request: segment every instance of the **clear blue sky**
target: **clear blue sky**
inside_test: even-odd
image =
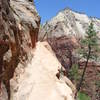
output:
[[[85,13],[89,16],[97,17],[100,18],[100,0],[35,0],[35,4],[38,12],[39,12],[39,14],[41,17],[41,22],[43,23],[45,22],[54,16],[61,10],[67,7],[68,7],[76,11]]]

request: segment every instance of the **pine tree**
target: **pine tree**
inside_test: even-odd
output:
[[[86,59],[86,60],[83,72],[78,86],[77,88],[77,92],[81,90],[80,89],[82,85],[84,78],[86,70],[87,69],[89,60],[92,59],[97,60],[99,49],[98,44],[99,46],[98,41],[98,39],[97,32],[95,31],[93,23],[90,23],[90,24],[86,33],[86,34],[85,38],[81,40],[80,45],[81,45],[80,54],[81,57]]]

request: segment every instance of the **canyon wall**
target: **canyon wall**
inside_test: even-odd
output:
[[[13,77],[15,69],[20,63],[23,63],[31,58],[28,55],[35,46],[35,45],[37,41],[39,28],[40,22],[40,18],[33,4],[33,2],[26,0],[0,0],[0,82],[1,80],[0,85],[2,91],[2,80],[5,84],[5,86],[7,89],[8,94],[10,95],[10,91],[9,82],[10,84],[9,80]],[[0,99],[4,100],[3,99],[2,96]]]

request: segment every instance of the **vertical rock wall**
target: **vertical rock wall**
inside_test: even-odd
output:
[[[13,76],[15,69],[21,61],[23,64],[28,58],[28,56],[27,56],[34,47],[38,37],[38,33],[40,21],[40,19],[37,13],[32,1],[28,0],[0,0],[0,87],[2,87],[1,85],[1,81],[3,81],[4,82],[8,92],[10,91],[9,88],[9,81]],[[0,100],[3,100],[2,96],[1,95]],[[2,89],[0,89],[1,93],[2,91]]]

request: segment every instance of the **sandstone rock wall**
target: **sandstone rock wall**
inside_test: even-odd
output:
[[[49,37],[48,42],[52,48],[56,55],[56,56],[61,63],[64,68],[66,69],[66,74],[71,67],[72,67],[73,63],[77,62],[74,60],[78,60],[74,57],[75,48],[76,50],[79,46],[78,42],[76,38],[74,36],[70,38],[70,37],[63,36],[58,38],[54,37],[50,38]]]
[[[15,75],[11,81],[11,100],[74,100],[75,87],[74,86],[70,81],[70,80],[62,76],[59,80],[56,76],[57,72],[58,74],[58,69],[61,69],[61,65],[57,59],[51,48],[48,44],[49,43],[44,43],[38,42],[36,46],[36,48],[33,52],[34,57],[32,59],[27,65],[26,63],[26,67],[23,69],[18,70],[18,67],[16,71],[17,76]]]
[[[5,84],[7,88],[7,89],[9,93],[9,89],[8,87],[9,83],[8,79],[9,81],[13,76],[15,69],[18,65],[18,64],[27,60],[28,59],[29,59],[28,55],[30,52],[35,46],[36,40],[37,42],[39,26],[40,22],[40,18],[33,4],[33,2],[26,0],[0,0],[0,81],[4,81]],[[2,96],[1,98],[0,96],[0,100],[3,100]],[[2,87],[1,85],[0,83],[0,87]],[[2,91],[1,88],[0,91]]]

